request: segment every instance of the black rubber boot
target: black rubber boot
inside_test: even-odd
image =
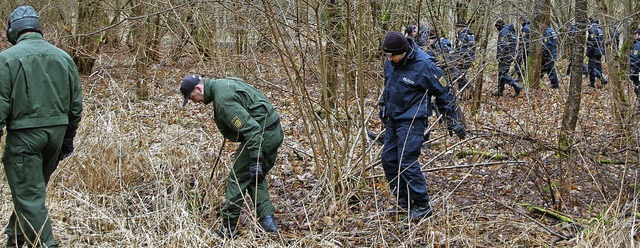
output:
[[[278,229],[273,215],[268,215],[261,218],[260,219],[260,225],[264,231],[269,232],[276,232]]]

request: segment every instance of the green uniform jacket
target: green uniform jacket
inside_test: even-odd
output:
[[[63,125],[67,125],[67,134],[73,133],[74,136],[81,117],[82,107],[82,97],[80,81],[76,66],[71,57],[64,51],[52,45],[43,39],[42,35],[35,33],[28,33],[20,36],[18,43],[2,52],[0,56],[0,83],[0,130],[6,126],[8,130]]]
[[[208,79],[204,79],[204,103],[207,104],[213,102],[214,106],[215,122],[218,128],[225,138],[235,142],[246,142],[249,153],[251,158],[260,158],[263,129],[278,120],[278,114],[273,107],[264,94],[245,82],[238,78]]]

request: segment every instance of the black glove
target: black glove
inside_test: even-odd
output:
[[[64,138],[59,156],[59,159],[60,161],[68,157],[73,153],[74,149],[73,141],[73,137],[69,137],[71,138]]]
[[[384,105],[380,105],[379,117],[384,127],[385,126],[386,126],[387,119],[386,112],[385,114],[386,109]]]
[[[252,159],[252,161],[249,169],[252,180],[257,183],[262,183],[265,177],[262,169],[262,165],[260,161],[262,160],[258,159]]]
[[[458,122],[455,123],[449,126],[449,130],[456,134],[460,139],[465,139],[466,137],[466,132],[464,127]],[[450,131],[450,135],[452,135],[451,133]]]

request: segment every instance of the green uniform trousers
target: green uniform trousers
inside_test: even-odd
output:
[[[245,142],[241,142],[235,153],[236,157],[233,167],[227,178],[226,187],[226,202],[221,212],[221,216],[226,225],[236,225],[243,205],[243,200],[246,192],[252,200],[255,205],[256,211],[259,218],[273,214],[275,209],[270,200],[267,180],[264,180],[260,183],[256,185],[253,178],[250,176],[249,167],[251,163],[251,159],[249,155],[249,151],[245,149]],[[273,166],[277,157],[277,151],[283,141],[284,134],[279,124],[275,129],[268,131],[264,131],[263,140],[261,145],[262,163],[263,172],[266,176]]]
[[[25,129],[11,130],[7,131],[6,143],[3,158],[4,167],[11,193],[14,206],[14,210],[5,231],[9,239],[24,241],[29,247],[36,246],[56,247],[57,245],[52,232],[51,223],[45,203],[46,197],[46,187],[51,176],[57,167],[60,150],[67,125]]]

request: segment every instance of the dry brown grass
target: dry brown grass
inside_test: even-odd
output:
[[[71,158],[61,163],[49,187],[49,206],[57,239],[66,247],[214,247],[221,246],[316,247],[638,247],[637,145],[621,149],[610,145],[615,133],[607,91],[586,88],[577,136],[577,155],[569,159],[560,159],[544,146],[554,142],[566,91],[545,89],[528,91],[518,99],[488,97],[491,86],[486,86],[484,107],[477,116],[467,117],[471,138],[456,146],[457,139],[449,137],[442,125],[436,124],[431,148],[423,150],[422,163],[427,168],[488,162],[490,158],[478,156],[455,157],[463,149],[474,149],[505,154],[512,160],[526,161],[524,164],[504,164],[431,172],[427,178],[436,216],[418,223],[409,222],[398,216],[389,216],[383,212],[389,207],[391,197],[379,165],[367,172],[359,161],[364,156],[371,161],[377,161],[381,147],[370,143],[366,155],[357,149],[340,179],[349,191],[336,193],[327,170],[317,169],[313,156],[321,161],[333,151],[312,152],[309,137],[305,136],[289,94],[283,89],[288,85],[277,76],[261,75],[269,83],[246,76],[269,96],[282,114],[286,138],[280,152],[279,164],[269,177],[280,233],[267,235],[256,226],[249,202],[240,221],[241,237],[235,241],[221,240],[213,233],[221,224],[216,214],[224,199],[224,182],[236,146],[228,142],[223,150],[220,164],[209,182],[211,170],[221,144],[221,138],[211,118],[212,111],[209,106],[180,107],[181,99],[178,93],[178,80],[187,72],[212,71],[211,65],[196,65],[177,69],[160,65],[145,75],[136,75],[119,55],[106,55],[92,75],[83,78],[85,113],[76,141],[76,151]],[[571,225],[529,211],[518,204],[527,203],[550,209],[554,206],[558,179],[558,166],[573,165],[575,178],[571,199],[564,202],[563,213],[574,218],[578,223]],[[9,188],[3,183],[4,200],[0,212],[8,217],[11,210]],[[149,98],[138,99],[134,83],[142,78],[149,93]],[[374,106],[379,83],[372,81],[366,102]],[[541,225],[573,239],[554,242],[558,238],[546,231]],[[254,66],[273,66],[266,57]],[[627,163],[619,164],[601,164],[604,158]],[[358,140],[357,128],[349,130],[351,139]],[[631,143],[638,144],[636,127]],[[375,118],[370,121],[372,127],[378,126]],[[532,216],[537,223],[520,214]],[[225,68],[233,72],[230,62]]]

